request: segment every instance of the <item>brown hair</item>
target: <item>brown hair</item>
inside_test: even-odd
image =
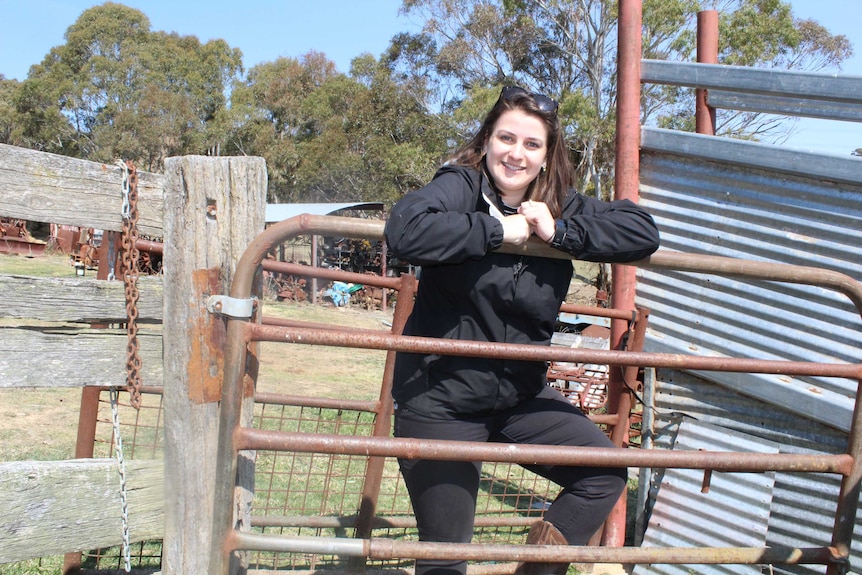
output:
[[[555,110],[550,112],[538,107],[531,92],[518,90],[506,98],[501,96],[487,115],[476,134],[453,153],[448,162],[453,164],[472,167],[480,171],[485,170],[483,148],[500,117],[507,111],[518,110],[541,119],[547,128],[548,136],[546,160],[546,167],[529,186],[525,198],[546,203],[553,217],[560,218],[562,211],[562,202],[574,180],[574,174],[562,133],[562,127]]]

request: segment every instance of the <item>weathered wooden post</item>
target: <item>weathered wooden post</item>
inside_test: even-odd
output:
[[[263,230],[267,181],[265,163],[262,158],[244,157],[218,158],[187,156],[166,159],[164,194],[165,263],[164,284],[164,372],[166,521],[163,549],[163,572],[167,575],[207,572],[210,551],[217,438],[218,410],[223,364],[221,349],[224,333],[224,320],[207,312],[206,303],[210,295],[228,293],[236,262],[252,239]]]

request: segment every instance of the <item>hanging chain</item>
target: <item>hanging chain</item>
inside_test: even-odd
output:
[[[140,389],[142,384],[141,372],[141,362],[138,352],[137,325],[139,292],[137,287],[139,250],[136,245],[137,237],[137,174],[135,166],[130,162],[119,162],[123,170],[122,239],[122,258],[121,266],[124,285],[127,316],[127,332],[128,338],[126,367],[127,371],[127,389],[130,395],[130,405],[139,410],[141,403]]]
[[[114,281],[116,278],[115,274],[116,254],[116,234],[113,232],[106,232],[108,244],[107,255],[109,264],[108,270],[107,281]]]
[[[125,572],[131,572],[131,547],[129,530],[127,496],[126,479],[126,474],[122,439],[120,432],[120,427],[118,403],[118,397],[119,393],[116,387],[112,386],[110,389],[110,400],[112,415],[113,430],[115,443],[115,453],[118,464],[120,479],[120,491],[122,526],[122,533],[124,562]]]

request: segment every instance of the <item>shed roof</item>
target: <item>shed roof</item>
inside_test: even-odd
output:
[[[345,209],[375,211],[382,211],[384,207],[382,202],[357,202],[353,203],[301,203],[279,204],[267,204],[265,214],[265,223],[275,223],[301,214],[322,215],[328,215]]]

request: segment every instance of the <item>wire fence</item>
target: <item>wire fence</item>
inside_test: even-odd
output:
[[[368,457],[305,453],[258,451],[256,455],[254,499],[252,505],[252,529],[261,533],[330,537],[352,537],[367,481]],[[486,463],[483,468],[476,513],[475,541],[483,543],[517,543],[523,541],[530,524],[540,516],[556,495],[556,488],[550,482],[514,464]],[[253,427],[265,430],[367,436],[372,436],[376,414],[371,410],[336,408],[310,405],[256,402]],[[126,459],[158,459],[162,457],[164,446],[162,393],[158,388],[144,388],[140,410],[133,409],[124,393],[117,404]],[[408,495],[395,460],[387,459],[382,473],[372,526],[374,536],[405,540],[418,540]],[[254,552],[248,554],[249,568],[259,570],[293,570],[346,569],[349,561],[339,556],[290,553]],[[113,458],[115,446],[109,392],[100,393],[93,457]],[[80,567],[86,571],[105,571],[121,569],[124,559],[122,546],[84,551]],[[161,540],[132,544],[131,563],[134,572],[152,572],[161,568]],[[401,569],[412,561],[368,561],[368,569]]]

